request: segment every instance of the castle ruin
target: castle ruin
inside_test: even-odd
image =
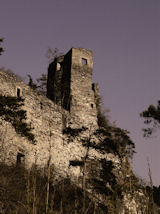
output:
[[[49,65],[47,87],[47,97],[33,90],[14,75],[0,70],[0,93],[1,95],[17,97],[21,96],[24,100],[24,109],[27,113],[27,122],[31,127],[36,141],[35,146],[24,137],[17,135],[13,127],[1,118],[1,136],[3,155],[1,155],[1,159],[3,162],[16,164],[17,160],[23,159],[26,167],[31,167],[33,163],[43,167],[47,164],[49,154],[51,154],[51,161],[57,171],[57,174],[61,174],[62,176],[66,176],[74,174],[77,177],[80,172],[80,167],[73,170],[70,166],[70,161],[75,160],[80,160],[84,157],[86,150],[79,142],[68,144],[62,131],[67,127],[77,128],[86,127],[92,132],[98,127],[97,122],[97,118],[96,97],[98,92],[97,85],[92,83],[93,61],[92,51],[80,48],[72,48],[68,53],[63,56],[58,57]]]
[[[118,157],[111,153],[101,153],[93,147],[89,148],[83,146],[80,137],[79,140],[68,141],[63,131],[68,128],[79,129],[86,126],[88,130],[81,134],[91,140],[94,131],[98,129],[98,111],[97,107],[98,89],[97,84],[92,83],[93,61],[92,51],[81,48],[72,48],[67,54],[55,58],[53,62],[49,65],[48,71],[47,90],[46,96],[34,90],[23,82],[17,76],[12,73],[4,72],[4,70],[0,68],[0,95],[4,96],[21,97],[24,99],[24,104],[23,109],[27,112],[27,117],[26,121],[29,125],[35,138],[35,143],[30,142],[27,138],[16,133],[15,129],[11,124],[0,117],[0,161],[8,165],[23,164],[26,168],[30,168],[35,165],[42,169],[46,167],[49,160],[54,169],[54,179],[66,178],[69,177],[72,181],[77,182],[82,178],[83,174],[81,166],[73,166],[72,164],[75,160],[81,162],[86,157],[94,163],[92,172],[96,178],[97,174],[94,170],[98,166],[96,160],[103,160],[112,161],[117,166],[116,173],[120,182],[121,177],[122,175],[120,162]],[[128,210],[135,210],[131,213],[142,213],[140,212],[136,212],[138,204],[134,198],[128,198],[131,196],[127,195],[124,198],[124,205],[130,209]],[[125,213],[125,209],[124,211],[118,213]]]

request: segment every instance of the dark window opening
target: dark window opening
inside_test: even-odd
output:
[[[92,83],[92,90],[95,91],[95,85],[96,84]]]
[[[24,159],[25,155],[21,153],[18,153],[17,156],[17,164],[19,165],[20,164],[24,164]]]
[[[73,167],[80,166],[84,166],[84,161],[78,160],[71,160],[69,164],[69,166],[75,166]]]
[[[85,65],[87,64],[87,59],[83,58],[82,59],[82,64]]]
[[[17,97],[20,97],[20,90],[21,89],[17,88]]]
[[[43,109],[43,104],[44,103],[40,102],[40,108]]]
[[[91,105],[92,109],[94,105],[92,103]]]

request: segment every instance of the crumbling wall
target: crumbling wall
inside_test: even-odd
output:
[[[56,58],[53,63],[50,64],[48,72],[47,96],[49,98],[70,112],[70,116],[72,125],[78,124],[84,124],[82,125],[96,128],[97,125],[97,111],[95,97],[95,92],[93,91],[92,84],[93,60],[92,52],[88,50],[80,48],[72,48],[67,54],[62,57]]]
[[[60,56],[60,57],[54,59],[54,61],[49,65],[48,70],[47,87],[47,97],[57,104],[61,106],[62,106],[62,91],[64,86],[63,86],[62,82],[63,70],[63,66],[64,56]]]
[[[24,98],[24,105],[23,109],[27,111],[27,123],[33,128],[32,133],[34,134],[36,142],[34,145],[25,138],[18,135],[10,124],[1,120],[1,132],[4,132],[3,135],[5,135],[4,140],[3,147],[8,148],[13,155],[9,154],[5,157],[6,161],[8,158],[12,163],[16,163],[17,153],[22,153],[22,149],[24,152],[26,165],[30,166],[35,163],[43,168],[45,166],[49,158],[49,152],[53,153],[52,154],[52,160],[56,166],[62,170],[65,164],[68,165],[68,162],[62,164],[61,162],[67,154],[63,147],[63,143],[62,132],[64,124],[62,122],[62,117],[64,114],[67,119],[69,114],[59,106],[54,103],[42,95],[32,90],[29,86],[25,85],[22,81],[17,81],[16,76],[8,74],[3,71],[0,71],[0,94],[8,96],[17,96],[17,88],[20,89],[21,96]],[[7,130],[7,134],[5,134],[6,128]],[[1,153],[1,158],[3,155]]]
[[[90,138],[97,127],[97,112],[96,105],[97,87],[93,88],[92,81],[92,68],[93,64],[92,59],[92,52],[81,49],[72,49],[67,56],[66,54],[59,69],[60,73],[52,79],[50,95],[53,97],[53,101],[47,98],[38,92],[34,91],[20,80],[13,74],[4,72],[1,68],[0,73],[0,95],[11,96],[21,96],[24,100],[24,105],[23,109],[27,111],[27,123],[33,128],[32,133],[34,134],[36,142],[33,145],[28,139],[17,134],[11,124],[0,118],[0,161],[9,164],[17,164],[17,162],[23,162],[28,169],[34,164],[37,164],[40,168],[44,168],[46,166],[50,155],[51,157],[51,163],[54,167],[54,178],[61,176],[64,177],[68,177],[75,181],[82,181],[84,174],[81,166],[74,166],[70,164],[75,160],[79,161],[83,161],[86,156],[91,163],[98,159],[104,159],[113,161],[114,163],[118,165],[119,161],[118,157],[112,154],[104,154],[91,147],[87,153],[88,148],[83,146],[81,140],[69,140],[62,130],[68,127],[80,127],[85,126],[89,129],[81,136]],[[62,98],[65,96],[70,103],[70,108],[65,111],[66,103]],[[58,78],[57,88],[54,88],[54,78]],[[55,101],[53,103],[55,95],[60,101],[58,106]],[[68,65],[65,61],[66,57],[70,57],[71,61]],[[82,59],[86,59],[87,63],[82,64]],[[92,171],[98,166],[94,165],[92,170]],[[55,91],[60,87],[59,92]],[[85,173],[88,177],[89,172]],[[56,62],[53,66],[57,66]],[[69,69],[71,72],[67,73]]]
[[[62,66],[63,73],[61,82],[62,88],[61,92],[62,102],[62,107],[70,112],[71,104],[71,87],[70,89],[71,81],[71,69],[72,51],[70,51],[65,55],[64,60]]]
[[[71,76],[71,94],[72,98],[71,103],[71,114],[74,118],[74,116],[78,117],[81,122],[85,125],[89,127],[96,127],[97,125],[97,111],[95,103],[94,94],[93,90],[92,89],[92,80],[93,64],[93,60],[92,51],[89,51],[85,49],[79,48],[72,48],[72,55]],[[83,65],[83,61],[84,59],[84,63]]]
[[[0,70],[0,94],[8,96],[21,96],[24,100],[24,109],[27,113],[27,123],[33,128],[32,132],[35,136],[36,144],[34,145],[24,137],[17,135],[13,127],[8,123],[1,121],[1,132],[7,128],[9,138],[4,139],[4,144],[8,149],[8,153],[4,158],[10,162],[16,163],[17,154],[22,154],[25,158],[25,162],[26,166],[30,166],[35,163],[41,167],[45,166],[49,158],[50,153],[52,157],[52,162],[59,172],[65,176],[71,174],[77,176],[80,172],[79,168],[76,170],[70,167],[70,161],[76,159],[81,159],[86,155],[86,150],[80,142],[68,142],[63,134],[63,130],[67,127],[80,127],[84,126],[88,127],[90,132],[94,131],[97,127],[97,112],[94,97],[94,92],[92,89],[92,73],[93,69],[92,52],[84,49],[78,49],[72,48],[66,55],[56,58],[53,63],[50,64],[48,73],[47,98],[41,94],[33,90],[13,74],[4,72],[3,70]]]
[[[43,168],[46,165],[49,158],[49,154],[51,154],[51,161],[54,167],[58,174],[65,176],[69,176],[78,177],[80,173],[80,168],[76,168],[70,167],[70,160],[81,159],[85,156],[86,152],[86,148],[84,148],[80,142],[68,142],[65,135],[63,135],[63,130],[67,127],[71,125],[71,121],[76,123],[80,127],[84,125],[77,120],[74,116],[74,120],[70,113],[44,96],[31,89],[31,88],[21,81],[17,79],[14,74],[8,74],[2,70],[0,70],[0,94],[7,96],[17,96],[17,89],[21,90],[20,91],[20,95],[24,100],[24,104],[23,108],[27,113],[27,123],[33,128],[32,132],[34,135],[36,140],[35,145],[31,142],[28,141],[28,139],[17,134],[11,124],[1,119],[0,124],[0,128],[1,136],[0,141],[3,142],[3,151],[7,152],[1,152],[1,160],[2,160],[10,164],[16,164],[17,158],[18,153],[24,155],[25,163],[26,167],[30,167],[35,163]]]

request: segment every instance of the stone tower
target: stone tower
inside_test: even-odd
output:
[[[94,84],[92,84],[93,62],[93,56],[92,51],[87,50],[82,48],[72,48],[67,54],[56,58],[49,66],[48,72],[47,93],[47,97],[70,112],[71,120],[78,121],[81,125],[94,126],[97,124],[97,110],[95,102]]]

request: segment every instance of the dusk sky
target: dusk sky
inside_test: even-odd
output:
[[[152,173],[153,181],[155,185],[160,185],[160,133],[160,128],[151,139],[144,139],[142,129],[144,128],[143,119],[138,115],[151,104],[155,104],[160,98],[160,0],[11,0],[0,0],[0,36],[5,38],[3,45],[5,51],[0,58],[0,66],[9,69],[25,78],[27,81],[26,75],[30,74],[35,78],[39,77],[42,73],[47,73],[48,61],[45,55],[48,48],[57,48],[62,52],[66,53],[72,47],[81,47],[92,50],[94,55],[94,70],[93,81],[99,83],[100,93],[103,96],[104,108],[111,110],[109,114],[111,121],[116,121],[117,126],[130,131],[130,136],[136,145],[136,153],[133,160],[133,167],[136,175],[148,180],[147,158],[149,156]]]

